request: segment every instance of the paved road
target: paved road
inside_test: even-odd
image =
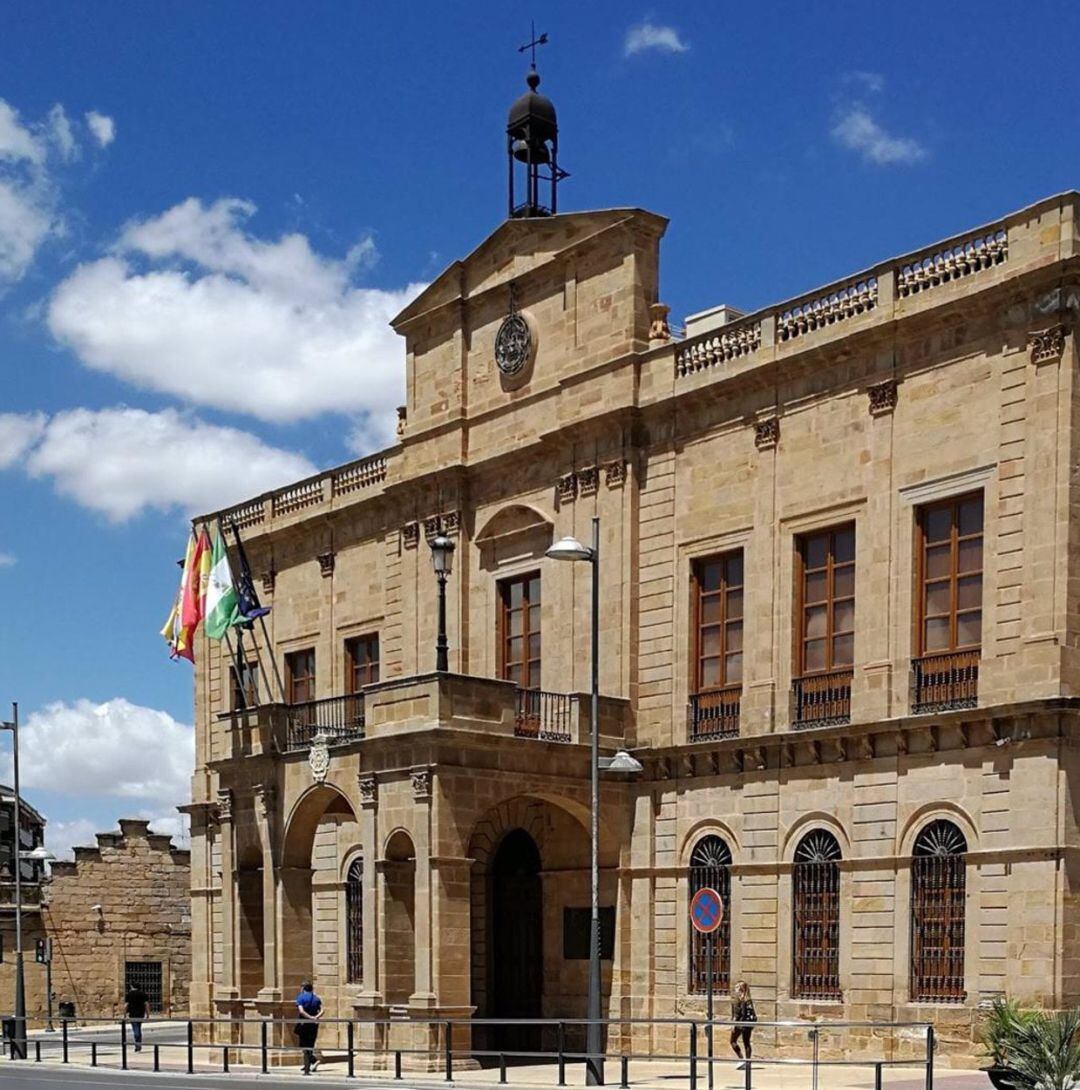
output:
[[[310,1080],[294,1075],[283,1079],[245,1074],[188,1076],[184,1074],[164,1073],[156,1075],[132,1072],[98,1071],[83,1069],[60,1069],[0,1060],[0,1085],[6,1090],[65,1090],[85,1087],[91,1090],[179,1090],[185,1088],[204,1090],[236,1090],[238,1083],[256,1086],[261,1090],[299,1090],[299,1086],[345,1086],[344,1080],[322,1077]]]

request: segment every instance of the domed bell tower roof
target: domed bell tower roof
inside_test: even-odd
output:
[[[534,65],[526,76],[528,90],[515,101],[509,110],[506,133],[507,137],[509,181],[509,199],[508,210],[510,218],[525,218],[551,215],[557,212],[557,185],[568,173],[558,167],[558,127],[555,107],[551,100],[537,91],[541,79]],[[515,194],[515,175],[524,173],[524,201],[517,201]],[[548,205],[541,203],[541,182],[550,183],[550,196]],[[524,164],[523,172],[516,164]]]
[[[555,138],[558,130],[555,107],[549,98],[537,92],[540,81],[539,73],[531,68],[525,79],[529,90],[515,101],[509,111],[507,127],[508,135],[526,125],[531,125],[533,133],[538,137],[542,134],[547,139]]]

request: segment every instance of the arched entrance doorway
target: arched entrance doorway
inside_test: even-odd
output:
[[[496,852],[491,867],[490,924],[491,974],[491,1011],[493,1018],[536,1019],[542,1015],[543,985],[543,931],[541,857],[535,840],[524,829],[516,828],[505,835]],[[532,1027],[507,1028],[498,1034],[502,1048],[527,1050],[538,1047],[538,1035]]]

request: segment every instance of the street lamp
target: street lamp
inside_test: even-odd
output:
[[[586,1081],[588,1085],[602,1085],[604,1081],[601,1029],[601,990],[599,888],[599,778],[600,768],[599,745],[599,676],[598,672],[599,642],[599,517],[592,518],[592,547],[586,546],[573,537],[565,537],[551,546],[546,554],[549,558],[566,561],[587,561],[591,566],[591,648],[590,777],[591,903],[587,1008]]]
[[[19,764],[18,703],[12,702],[12,721],[0,723],[0,729],[12,731],[13,738],[14,844],[11,856],[15,882],[16,964],[15,968],[14,1035],[12,1043],[12,1058],[27,1059],[27,1036],[24,971],[22,939],[21,842],[21,818]]]
[[[52,960],[52,938],[47,938],[43,940],[46,977],[47,1018],[46,1032],[55,1032],[53,1021],[53,996],[51,964]],[[56,856],[41,844],[31,850],[20,853],[20,858],[42,864],[56,862]]]
[[[438,617],[438,633],[436,647],[436,672],[448,672],[448,644],[446,630],[446,583],[452,571],[452,562],[455,546],[453,541],[441,532],[431,540],[430,545],[433,569],[438,580],[439,588]]]

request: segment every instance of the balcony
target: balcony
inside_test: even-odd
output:
[[[980,648],[924,656],[912,661],[912,712],[917,713],[933,713],[977,707],[977,695]]]
[[[792,721],[795,729],[805,729],[846,724],[851,719],[851,694],[853,670],[848,669],[804,676],[793,681],[793,698]]]
[[[689,699],[687,717],[688,741],[692,742],[735,737],[739,734],[741,695],[741,686],[735,686],[691,695]]]
[[[358,739],[364,737],[365,719],[365,705],[363,693],[346,695],[284,706],[285,730],[285,752],[308,749],[317,735],[322,734],[331,745]]]
[[[517,703],[514,732],[517,737],[531,738],[551,741],[568,742],[572,740],[572,724],[576,722],[578,714],[577,695],[534,690],[518,689],[517,694]]]

